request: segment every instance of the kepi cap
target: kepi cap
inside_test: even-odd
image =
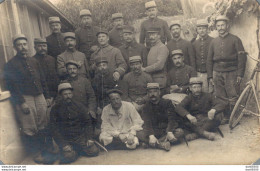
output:
[[[180,21],[178,20],[173,20],[170,24],[170,28],[169,26],[170,30],[174,25],[179,25],[177,26],[181,27]]]
[[[91,18],[92,14],[91,13],[88,9],[84,9],[80,11],[80,17],[85,16],[90,16]]]
[[[147,83],[147,90],[150,89],[160,89],[159,83]]]
[[[44,38],[34,38],[34,44],[38,44],[47,43],[46,39]]]
[[[183,55],[183,51],[180,49],[176,49],[178,50],[174,50],[171,52],[171,56],[178,55],[176,54]]]
[[[95,60],[95,64],[97,65],[103,62],[109,63],[108,62],[108,61],[106,57],[104,57],[98,56]]]
[[[27,41],[28,40],[26,36],[23,34],[16,34],[13,38],[13,43],[14,45],[16,41],[20,39],[23,39]]]
[[[229,21],[229,20],[226,16],[222,15],[218,15],[220,16],[217,16],[215,22],[220,21]]]
[[[191,77],[189,81],[190,86],[191,85],[196,84],[203,84],[203,82],[201,78],[199,77]]]
[[[159,27],[151,27],[147,29],[147,32],[150,33],[156,33],[160,32],[161,28]]]
[[[78,69],[79,67],[80,66],[78,62],[73,60],[70,60],[66,62],[65,66],[67,67],[69,65],[75,65]]]
[[[196,26],[198,27],[201,26],[208,26],[208,24],[207,20],[203,19],[199,19],[201,20],[197,20]]]
[[[64,40],[67,38],[71,38],[76,39],[75,34],[74,32],[67,32],[63,34]]]
[[[108,35],[108,31],[105,29],[100,29],[96,34],[97,37],[100,33],[104,33],[104,34]]]
[[[124,27],[123,25],[123,33],[134,33],[135,29],[134,27],[129,25],[125,25]]]
[[[111,89],[106,92],[108,96],[113,93],[119,93],[117,94],[123,95],[123,92],[121,90],[114,88],[115,89]]]
[[[150,1],[145,3],[145,8],[147,9],[157,7],[155,1]]]
[[[130,58],[129,56],[129,61],[130,63],[135,62],[141,62],[142,61],[141,56],[131,56]]]
[[[112,15],[112,20],[119,18],[123,18],[123,14],[121,13],[115,13],[113,14]]]
[[[73,90],[73,89],[70,83],[61,83],[60,85],[59,83],[58,90],[59,95],[63,90],[67,90],[68,89]]]
[[[60,18],[56,16],[52,16],[54,17],[49,17],[49,24],[56,23],[61,23]]]

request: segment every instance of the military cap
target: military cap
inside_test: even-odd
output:
[[[215,22],[220,21],[229,21],[229,20],[226,16],[222,15],[218,15],[220,16],[217,16]]]
[[[155,1],[150,1],[145,3],[145,8],[147,9],[157,7]]]
[[[84,9],[80,11],[80,17],[85,16],[90,16],[91,18],[92,14],[91,13],[88,9]]]
[[[198,27],[201,26],[208,26],[208,24],[207,20],[203,19],[199,19],[201,20],[197,20],[196,26]]]
[[[13,38],[13,43],[14,45],[16,41],[20,39],[23,39],[27,41],[28,40],[26,36],[23,34],[16,34]]]
[[[123,92],[121,90],[114,88],[115,89],[111,89],[106,92],[108,96],[113,93],[119,93],[117,94],[123,95]]]
[[[112,20],[119,18],[123,18],[123,14],[121,13],[115,13],[113,14],[112,15]]]
[[[180,49],[176,49],[178,50],[174,50],[171,52],[171,56],[178,55],[176,54],[183,55],[183,51]]]
[[[170,30],[174,25],[179,25],[177,26],[181,27],[180,21],[179,20],[175,20],[170,23],[170,28],[169,26]]]
[[[38,44],[47,43],[46,39],[44,38],[34,38],[34,44]]]
[[[100,29],[96,34],[97,37],[100,33],[104,33],[104,34],[108,35],[108,31],[105,29]]]
[[[194,84],[203,84],[203,82],[201,78],[199,77],[191,77],[189,81],[190,86],[191,85]]]
[[[70,60],[66,62],[65,66],[67,67],[69,65],[75,65],[78,69],[79,67],[80,66],[78,62],[73,60]]]
[[[60,85],[59,83],[58,90],[59,95],[63,90],[67,90],[68,89],[73,90],[73,89],[70,83],[61,83]]]
[[[75,34],[76,33],[71,32],[67,32],[63,34],[64,40],[67,38],[71,38],[76,39]]]
[[[49,24],[56,23],[61,23],[60,18],[56,16],[52,16],[54,17],[49,17]]]
[[[147,29],[147,32],[150,33],[156,33],[160,32],[161,28],[159,27],[151,27]]]
[[[123,28],[123,33],[134,33],[135,29],[134,27],[129,25],[125,25]]]
[[[95,60],[95,64],[98,65],[100,63],[104,62],[108,63],[108,61],[106,57],[104,57],[98,56]]]
[[[129,60],[130,64],[132,62],[141,62],[142,61],[141,56],[131,56],[130,58],[129,56]]]
[[[159,83],[147,83],[147,90],[150,89],[160,89]]]

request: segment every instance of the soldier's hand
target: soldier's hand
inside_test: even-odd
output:
[[[118,81],[120,77],[120,76],[119,72],[114,72],[113,75],[114,81]]]
[[[240,84],[242,80],[242,77],[238,76],[237,77],[237,84]]]
[[[96,45],[92,46],[91,46],[90,50],[91,52],[95,52],[98,48],[98,46]]]
[[[143,67],[141,68],[143,72],[145,72],[145,68]]]
[[[97,118],[96,115],[97,114],[93,111],[89,111],[90,116],[95,119]]]
[[[99,106],[97,109],[97,115],[101,115],[102,114],[102,110]]]
[[[157,139],[154,135],[150,135],[149,138],[149,145],[153,147],[157,146],[155,145],[158,144],[158,140]]]
[[[211,109],[208,113],[208,118],[211,120],[213,120],[215,115],[216,111],[215,109]]]
[[[21,106],[21,108],[24,114],[30,114],[30,110],[28,105],[25,103],[24,102]]]
[[[127,135],[125,134],[119,134],[119,139],[123,142],[125,142],[123,143],[127,142]]]
[[[49,98],[51,99],[46,99],[47,107],[50,107],[53,101],[53,98]]]
[[[209,80],[209,84],[214,85],[213,79],[211,77]]]
[[[197,121],[196,117],[195,117],[190,114],[189,114],[186,116],[192,124],[196,124],[197,122]]]
[[[89,147],[93,145],[94,143],[94,141],[92,140],[88,140],[87,143],[87,147]]]
[[[63,147],[62,150],[66,152],[74,150],[72,148],[72,146],[68,145],[67,145]]]
[[[166,138],[168,140],[171,142],[173,142],[177,141],[177,139],[174,135],[173,132],[168,132]]]
[[[134,137],[134,135],[130,133],[127,138],[127,143],[128,145],[132,145],[134,142],[135,135]]]

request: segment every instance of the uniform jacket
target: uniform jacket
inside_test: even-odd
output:
[[[110,45],[115,47],[118,48],[124,44],[123,33],[123,29],[121,28],[122,29],[117,29],[115,26],[109,33],[109,39]]]
[[[16,104],[21,104],[25,102],[23,95],[28,95],[35,96],[39,95],[43,93],[45,97],[46,98],[50,98],[49,93],[45,78],[45,76],[40,65],[36,59],[31,57],[29,57],[25,58],[18,55],[16,55],[5,65],[4,72],[4,76],[6,83],[7,88],[11,93],[13,99]]]
[[[52,33],[52,34],[46,37],[47,44],[48,48],[48,55],[49,55],[55,58],[56,59],[59,54],[63,53],[66,49],[63,36],[62,33],[56,34]]]

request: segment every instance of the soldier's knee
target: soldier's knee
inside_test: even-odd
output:
[[[180,128],[178,128],[174,130],[174,136],[178,139],[184,136],[184,130]]]

